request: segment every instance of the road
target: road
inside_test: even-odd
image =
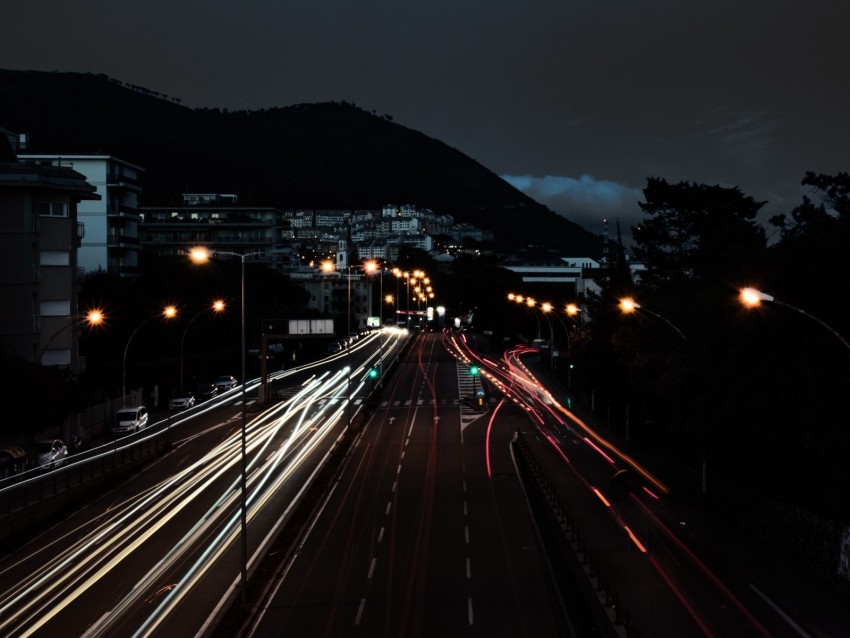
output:
[[[494,414],[467,407],[462,400],[473,393],[466,365],[447,352],[442,336],[434,333],[420,337],[386,390],[383,401],[358,440],[336,484],[297,552],[280,566],[280,578],[273,583],[248,633],[255,636],[567,636],[558,602],[547,583],[545,558],[538,541],[509,449],[518,423],[528,424],[525,415],[515,408],[506,409],[495,424]]]
[[[234,597],[240,588],[241,436],[242,390],[238,388],[171,421],[174,446],[170,452],[33,540],[0,562],[0,634],[20,636],[76,636],[193,635],[210,624],[220,603]],[[263,411],[252,407],[246,433],[247,566],[253,567],[268,540],[283,523],[317,468],[369,391],[367,372],[381,354],[390,359],[398,354],[403,337],[374,335],[359,342],[352,350],[282,375],[292,385],[286,399]],[[114,445],[87,454],[110,454]],[[151,433],[167,424],[160,423],[149,428]],[[353,369],[350,380],[346,373],[349,363]],[[257,388],[252,382],[250,398]]]

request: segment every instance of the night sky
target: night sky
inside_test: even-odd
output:
[[[348,101],[440,140],[466,154],[558,212],[598,233],[604,216],[629,225],[641,217],[637,204],[648,176],[738,187],[758,200],[767,200],[763,218],[788,211],[801,200],[804,171],[831,173],[850,170],[850,85],[847,68],[850,57],[850,1],[838,0],[464,0],[422,2],[375,0],[242,0],[149,0],[144,2],[28,0],[3,7],[4,35],[0,40],[0,68],[100,73],[180,99],[185,106],[254,109],[324,101]]]

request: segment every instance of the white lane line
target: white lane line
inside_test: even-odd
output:
[[[468,505],[466,501],[464,499],[463,506],[463,512],[464,516],[468,516]]]
[[[391,501],[387,503],[386,512],[385,510],[385,515],[389,515],[391,508],[392,503]]]
[[[765,594],[761,591],[753,584],[751,582],[750,588],[757,594],[780,615],[780,617],[784,620],[801,636],[808,638],[812,636],[801,627],[791,618],[775,603]]]
[[[394,481],[392,488],[392,492],[395,493],[397,490],[398,481]]]
[[[467,579],[471,579],[471,562],[469,558],[467,558],[466,561],[466,573]]]
[[[365,598],[363,598],[360,603],[357,614],[355,620],[355,625],[359,625],[361,620],[362,615],[365,604]]]
[[[402,466],[400,463],[397,467],[397,474],[400,474],[402,467]]]
[[[371,563],[367,578],[371,580],[373,576],[374,571],[376,564],[376,559],[377,558],[373,557]]]
[[[378,543],[381,543],[382,541],[385,529],[384,527],[381,527],[379,531],[378,537],[377,540]]]
[[[469,544],[469,530],[468,526],[464,526],[465,540],[466,544]]]
[[[468,619],[469,625],[473,625],[473,610],[472,601],[471,597],[469,598],[468,599]]]

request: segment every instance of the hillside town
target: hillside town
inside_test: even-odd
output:
[[[0,238],[5,256],[18,255],[0,275],[10,295],[12,312],[4,314],[0,326],[0,336],[9,349],[29,361],[55,366],[67,366],[75,374],[80,365],[76,329],[64,329],[79,313],[76,300],[81,281],[89,274],[107,272],[127,280],[139,279],[142,250],[161,257],[185,253],[197,245],[244,255],[248,261],[263,263],[296,281],[310,292],[309,310],[330,315],[340,312],[338,305],[348,284],[354,287],[356,325],[365,325],[373,288],[362,283],[363,273],[347,270],[357,260],[370,259],[389,264],[397,260],[403,246],[427,253],[439,267],[449,267],[459,254],[478,255],[493,235],[491,231],[456,222],[450,215],[419,208],[413,204],[387,205],[378,210],[287,210],[271,206],[241,206],[238,194],[212,193],[183,193],[181,205],[143,205],[145,168],[111,155],[27,154],[27,136],[3,130],[0,136],[0,195],[6,211]],[[594,288],[594,278],[606,257],[557,255],[542,250],[500,256],[502,266],[520,275],[526,284],[558,286],[579,296]],[[324,259],[335,262],[336,279],[329,279],[318,267]]]

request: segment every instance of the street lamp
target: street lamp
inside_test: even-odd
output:
[[[399,318],[400,310],[398,301],[399,297],[400,285],[400,281],[403,276],[403,272],[396,266],[391,272],[396,278],[395,312],[396,326],[400,325],[399,324]]]
[[[618,308],[625,314],[630,314],[635,313],[639,310],[656,318],[664,322],[676,332],[686,344],[688,343],[687,339],[681,330],[666,318],[652,311],[645,309],[632,298],[630,297],[624,297],[619,300]]]
[[[850,343],[840,334],[834,329],[822,320],[801,309],[776,299],[771,295],[765,293],[751,287],[747,287],[740,290],[739,298],[742,304],[749,308],[757,307],[764,301],[773,303],[793,310],[813,320],[830,332],[846,347],[850,350]]]
[[[79,326],[86,325],[90,327],[94,327],[103,324],[105,320],[102,310],[98,309],[93,309],[81,317],[76,317],[56,331],[47,341],[39,353],[38,362],[40,364],[46,352],[54,340],[64,331],[73,326]]]
[[[263,251],[244,253],[217,250],[210,250],[204,247],[192,248],[189,254],[191,260],[197,264],[207,263],[213,255],[225,255],[239,258],[241,263],[241,405],[241,496],[240,513],[241,559],[241,602],[244,607],[247,603],[247,492],[246,425],[247,420],[246,411],[246,317],[245,290],[245,261],[247,257],[262,255]]]
[[[555,368],[554,336],[552,324],[548,317],[549,313],[552,313],[558,320],[564,329],[567,336],[568,345],[569,347],[569,333],[566,326],[560,317],[554,310],[554,306],[549,302],[545,302],[541,304],[541,310],[549,323],[550,331],[550,364],[553,369]]]
[[[383,341],[384,337],[383,314],[383,305],[384,301],[383,288],[383,274],[385,269],[380,266],[376,260],[370,260],[363,263],[364,271],[368,274],[373,274],[377,272],[379,276],[379,355],[378,364],[380,368],[380,372],[382,372],[383,363],[382,359],[383,355]]]
[[[194,315],[187,324],[181,337],[180,350],[180,389],[185,391],[184,382],[184,378],[183,374],[184,370],[184,342],[189,328],[198,317],[205,312],[210,311],[217,313],[223,312],[225,308],[225,302],[222,300],[215,300],[211,306],[203,309]]]
[[[129,346],[133,338],[143,326],[152,320],[158,317],[162,317],[166,319],[173,319],[178,315],[177,308],[173,305],[169,305],[164,308],[162,312],[151,316],[142,321],[134,330],[129,337],[124,350],[122,364],[122,406],[126,407],[126,363]]]

